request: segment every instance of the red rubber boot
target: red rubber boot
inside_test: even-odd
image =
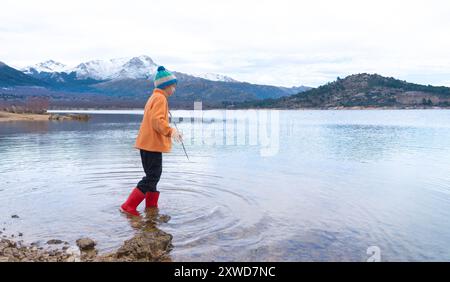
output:
[[[140,203],[144,200],[145,196],[144,192],[143,194],[137,187],[133,189],[133,190],[126,201],[126,202],[121,205],[120,211],[134,216],[140,216],[139,212],[136,209]]]
[[[158,207],[158,201],[160,192],[158,191],[154,192],[147,192],[145,196],[146,202],[146,208],[151,208]]]

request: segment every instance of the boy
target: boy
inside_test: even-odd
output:
[[[156,187],[162,172],[162,154],[171,151],[171,138],[179,142],[182,140],[182,136],[176,129],[169,126],[168,111],[168,103],[167,98],[175,93],[177,81],[176,77],[162,66],[159,66],[154,79],[154,84],[155,88],[152,95],[148,100],[145,106],[144,115],[136,141],[135,148],[139,149],[144,170],[145,175],[142,179],[132,191],[127,200],[121,206],[120,211],[135,216],[140,216],[136,208],[145,198],[146,208],[158,207],[159,192]]]

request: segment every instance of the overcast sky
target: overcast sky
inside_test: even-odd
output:
[[[318,86],[339,77],[362,72],[377,73],[419,83],[450,86],[450,1],[442,0],[415,1],[385,0],[369,1],[357,0],[311,1],[219,0],[123,1],[105,0],[49,1],[1,0],[0,31],[0,60],[17,68],[51,59],[73,66],[87,60],[144,55],[150,56],[158,64],[164,65],[169,69],[187,73],[221,73],[241,81],[284,86],[296,86],[301,85]]]

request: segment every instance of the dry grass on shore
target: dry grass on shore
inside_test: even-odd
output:
[[[48,121],[50,116],[49,114],[35,114],[23,113],[25,114],[12,113],[4,111],[0,111],[0,122],[17,121]]]

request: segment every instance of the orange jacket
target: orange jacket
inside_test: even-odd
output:
[[[155,88],[152,95],[148,100],[145,106],[144,115],[135,144],[135,148],[156,152],[169,152],[171,149],[171,136],[173,129],[169,126],[168,111],[168,103],[165,92],[161,89]]]

